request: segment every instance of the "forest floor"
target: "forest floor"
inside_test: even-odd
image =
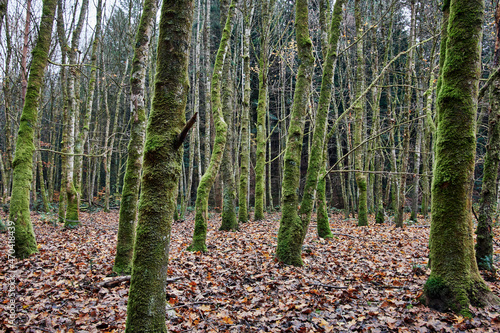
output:
[[[213,213],[209,223],[208,243],[209,253],[203,254],[184,251],[192,239],[193,217],[173,224],[168,275],[178,280],[168,284],[166,297],[173,307],[166,321],[170,332],[461,332],[500,332],[500,308],[471,309],[475,317],[468,319],[448,313],[439,313],[419,304],[418,300],[429,272],[427,268],[428,221],[423,220],[399,230],[392,225],[374,225],[372,217],[369,227],[357,227],[354,219],[344,220],[339,214],[331,217],[331,226],[335,238],[326,241],[317,237],[313,220],[303,251],[304,267],[298,268],[281,265],[273,259],[280,215],[271,213],[265,221],[242,224],[239,232],[218,232],[221,215]],[[37,237],[39,253],[15,264],[15,270],[10,270],[6,257],[7,234],[0,235],[0,283],[1,287],[0,332],[124,332],[129,284],[127,280],[109,288],[99,286],[112,273],[118,224],[118,212],[92,214],[82,213],[82,226],[74,230],[63,230],[50,216],[33,214],[34,229]],[[8,285],[13,278],[16,284],[16,313],[13,325],[8,322]],[[496,295],[500,295],[500,280],[487,282]],[[496,257],[500,252],[500,248],[495,245]],[[496,237],[500,230],[495,228]]]

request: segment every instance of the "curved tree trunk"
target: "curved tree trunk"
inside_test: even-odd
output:
[[[26,98],[24,103],[16,145],[16,151],[13,166],[14,167],[13,190],[11,199],[9,220],[15,222],[15,241],[14,245],[15,255],[18,258],[25,258],[38,251],[29,211],[29,196],[31,183],[33,175],[33,154],[35,149],[33,141],[35,127],[32,125],[37,123],[37,119],[40,91],[43,81],[44,72],[47,64],[55,12],[57,4],[56,0],[44,0],[38,38],[35,46],[33,50],[33,56],[28,83]]]
[[[278,242],[276,252],[277,259],[281,262],[296,266],[302,266],[303,262],[301,257],[302,241],[305,231],[298,213],[298,196],[297,191],[300,181],[300,165],[305,118],[313,72],[314,58],[312,52],[312,42],[309,35],[308,12],[308,0],[296,0],[295,15],[296,37],[298,49],[299,66],[291,115],[287,141],[287,150],[285,154],[284,173],[282,189],[282,214],[278,236]]]
[[[124,180],[124,186],[122,194],[122,199],[120,207],[118,236],[115,260],[113,271],[122,274],[129,274],[132,267],[133,247],[135,236],[135,231],[137,216],[137,207],[139,195],[141,171],[142,171],[146,121],[145,85],[146,81],[147,60],[149,56],[150,46],[154,20],[157,13],[157,0],[146,0],[144,3],[143,11],[136,35],[136,40],[130,80],[131,88],[131,103],[133,112],[131,121],[130,138],[128,149],[127,165]]]
[[[499,303],[499,299],[491,293],[478,271],[474,250],[473,229],[471,211],[476,138],[475,133],[475,121],[480,70],[480,45],[484,12],[484,2],[480,0],[445,0],[445,10],[449,10],[449,20],[443,20],[447,28],[446,53],[437,103],[438,120],[436,148],[436,158],[432,188],[432,218],[429,243],[430,247],[431,273],[424,287],[425,300],[428,306],[442,310],[451,310],[466,316],[471,316],[469,305],[480,306]]]
[[[126,333],[146,332],[168,332],[165,324],[166,308],[165,292],[171,228],[174,210],[176,209],[177,189],[182,166],[183,151],[182,146],[183,138],[181,134],[185,125],[185,110],[189,88],[188,69],[189,51],[194,4],[192,0],[164,0],[161,13],[154,95],[147,131],[144,152],[144,170],[142,178],[142,189],[139,207],[139,215],[128,303],[127,309]]]
[[[235,6],[235,1],[231,0],[229,11],[219,47],[214,67],[211,85],[211,96],[212,110],[216,132],[216,136],[209,166],[202,177],[197,190],[195,221],[195,225],[192,242],[188,249],[190,251],[196,251],[207,252],[206,239],[208,215],[208,199],[211,188],[217,175],[225,148],[226,140],[227,125],[224,120],[222,112],[220,88],[220,83],[224,61],[229,43]]]

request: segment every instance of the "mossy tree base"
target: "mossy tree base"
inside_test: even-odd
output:
[[[431,275],[424,286],[424,293],[420,301],[429,307],[443,312],[450,311],[460,314],[465,317],[473,317],[470,312],[469,305],[477,307],[482,307],[500,304],[500,299],[491,292],[479,276],[470,279],[468,283],[464,284],[458,284],[454,281],[448,282],[442,278],[438,277],[434,277]]]

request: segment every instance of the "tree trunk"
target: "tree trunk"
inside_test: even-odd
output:
[[[500,161],[500,80],[498,76],[490,86],[489,91],[490,110],[488,117],[488,141],[486,153],[484,161],[482,186],[476,239],[477,243],[475,247],[477,263],[480,269],[496,272],[493,262],[493,218],[498,188],[497,181],[498,170]],[[495,27],[496,33],[495,48],[493,68],[498,68],[500,61],[500,3],[497,2],[495,16]]]
[[[220,87],[220,83],[224,61],[228,49],[235,6],[234,0],[232,0],[229,9],[226,22],[219,47],[214,67],[211,85],[211,95],[212,111],[215,124],[216,136],[209,166],[200,181],[197,191],[195,221],[195,225],[192,242],[188,249],[190,251],[196,251],[207,252],[206,239],[208,215],[208,201],[210,190],[215,180],[220,166],[226,143],[226,139],[227,125],[224,120],[222,112]]]
[[[478,87],[480,72],[480,45],[484,12],[484,2],[480,0],[447,0],[444,5],[445,13],[443,23],[447,27],[446,46],[446,56],[441,73],[442,77],[437,104],[438,120],[436,148],[436,158],[432,188],[432,218],[429,243],[430,251],[431,273],[424,287],[425,300],[428,306],[441,310],[451,310],[471,318],[469,306],[482,306],[499,303],[499,298],[493,295],[479,273],[474,252],[473,228],[471,215],[473,178],[475,154],[475,123]]]
[[[300,184],[300,168],[305,118],[312,78],[314,61],[312,50],[312,42],[309,35],[308,12],[308,0],[296,0],[295,15],[296,37],[298,50],[299,66],[292,109],[290,117],[290,123],[288,131],[287,148],[285,155],[284,173],[282,193],[282,214],[278,236],[278,242],[276,252],[276,256],[279,261],[289,265],[302,266],[301,252],[303,239],[305,232],[301,219],[298,214],[298,197],[297,190]]]
[[[249,169],[250,151],[249,128],[250,123],[249,119],[251,87],[250,66],[250,56],[249,49],[252,20],[254,9],[254,2],[251,0],[249,1],[244,1],[244,24],[243,47],[243,85],[244,89],[243,94],[241,124],[241,140],[240,163],[239,193],[238,198],[239,205],[238,218],[239,222],[248,222],[248,201],[247,190],[250,174]]]
[[[259,86],[256,129],[257,132],[256,137],[257,146],[256,151],[255,174],[255,207],[254,220],[264,220],[264,204],[266,186],[265,181],[266,151],[266,114],[267,108],[268,86],[269,54],[270,24],[270,16],[274,6],[275,0],[269,1],[261,1],[261,20],[260,39],[261,43],[260,47],[259,70]]]
[[[231,78],[231,48],[229,45],[225,58],[222,73],[221,86],[222,104],[222,108],[224,120],[227,125],[226,144],[222,158],[220,170],[223,183],[223,198],[220,230],[233,231],[238,230],[238,222],[236,214],[236,192],[234,174],[233,149],[233,140],[234,132],[232,119],[234,111],[232,102],[233,86],[233,81]],[[227,12],[221,16],[221,25],[225,20]],[[224,8],[225,13],[228,1],[227,0],[225,6],[221,6],[221,10]]]
[[[362,36],[363,32],[362,25],[362,21],[360,5],[360,0],[355,0],[355,7],[356,37],[358,41],[356,50],[357,56],[356,83],[356,91],[355,100],[359,100],[354,107],[355,114],[354,135],[354,147],[357,147],[354,158],[355,160],[355,170],[364,170],[363,151],[361,147],[358,147],[363,140],[363,120],[365,116],[365,110],[364,99],[360,98],[364,88],[364,67],[363,42]],[[367,203],[367,176],[362,172],[356,172],[355,177],[358,189],[358,226],[368,226]]]
[[[113,268],[114,271],[120,274],[130,274],[132,267],[133,248],[135,236],[135,231],[137,216],[137,208],[140,186],[140,180],[143,162],[143,158],[146,123],[146,110],[145,89],[147,64],[147,60],[149,56],[150,46],[154,20],[157,13],[157,0],[148,0],[144,2],[142,16],[137,31],[135,40],[134,55],[130,79],[131,89],[131,103],[133,112],[131,121],[130,138],[128,146],[128,155],[119,216],[119,226],[115,262]]]
[[[25,102],[23,108],[16,146],[16,151],[13,165],[14,169],[13,190],[11,199],[9,220],[15,222],[15,239],[14,248],[16,257],[23,259],[38,251],[29,211],[29,196],[31,181],[33,176],[32,161],[34,150],[34,128],[33,124],[37,124],[37,120],[40,92],[43,81],[44,72],[47,64],[52,32],[54,17],[57,4],[55,0],[44,0],[38,38],[35,46],[33,50],[33,57],[30,72]]]
[[[204,32],[205,74],[206,85],[205,88],[205,124],[204,147],[204,154],[203,169],[205,174],[209,167],[211,152],[211,111],[213,107],[211,104],[211,79],[209,75],[212,66],[211,55],[211,0],[206,0],[206,16],[204,26]]]
[[[74,178],[75,162],[75,134],[77,123],[77,117],[79,106],[79,100],[77,96],[77,86],[78,74],[76,66],[78,62],[77,55],[82,28],[86,18],[86,14],[88,7],[89,0],[84,0],[81,7],[80,14],[77,25],[73,33],[71,47],[69,50],[69,56],[70,72],[68,88],[68,92],[70,100],[68,103],[69,109],[68,122],[66,123],[67,139],[65,142],[64,152],[67,153],[66,160],[66,181],[67,203],[65,219],[65,228],[73,228],[79,226],[79,194],[75,186]]]
[[[183,149],[182,144],[183,138],[181,134],[185,125],[185,110],[189,88],[188,69],[189,51],[194,4],[192,0],[165,0],[162,5],[157,60],[157,68],[153,101],[147,132],[147,138],[144,150],[144,170],[142,180],[142,191],[139,206],[139,215],[128,304],[127,313],[126,333],[145,332],[168,332],[165,324],[166,308],[165,291],[172,219],[176,204],[177,188],[182,166]],[[150,6],[143,10],[151,10]]]
[[[87,94],[86,108],[82,115],[83,120],[82,123],[82,127],[75,142],[75,181],[75,188],[78,193],[78,206],[79,206],[82,193],[83,163],[83,157],[84,147],[87,141],[93,109],[95,86],[96,86],[97,68],[97,51],[101,35],[102,5],[102,0],[98,0],[96,18],[96,23],[94,35],[94,39],[92,43],[91,64],[90,76],[87,90]]]
[[[409,160],[410,136],[410,122],[409,124],[404,125],[402,150],[400,156],[400,171],[398,203],[395,222],[397,227],[403,227],[404,217],[404,210],[406,198],[405,196],[406,188],[407,172]],[[413,81],[412,79],[414,70],[413,57],[414,53],[412,47],[415,40],[415,0],[410,0],[410,7],[411,18],[410,29],[410,36],[408,48],[410,49],[407,59],[405,80],[405,84],[407,84],[407,88],[405,90],[403,108],[404,112],[401,119],[403,121],[410,120],[411,114],[412,90],[411,86]]]
[[[318,180],[320,168],[325,166],[326,145],[325,141],[328,113],[331,99],[333,79],[335,68],[335,64],[337,57],[337,48],[340,35],[340,24],[342,20],[342,6],[345,0],[336,0],[332,17],[329,45],[324,45],[328,49],[325,61],[324,60],[321,88],[313,136],[312,147],[321,147],[318,153],[309,154],[309,159],[306,180],[303,197],[300,206],[299,215],[301,219],[303,230],[302,240],[305,238],[311,215],[313,208],[316,188],[318,187]],[[328,213],[324,219],[325,214],[323,209],[323,219],[317,219],[317,224],[318,236],[322,238],[331,238],[332,236],[328,220]],[[326,182],[324,181],[326,174],[321,175],[323,181],[321,190],[323,195]]]

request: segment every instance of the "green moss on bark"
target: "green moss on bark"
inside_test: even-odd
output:
[[[308,15],[307,0],[297,0],[295,14],[296,36],[298,49],[299,63],[300,63],[297,75],[297,80],[290,119],[287,142],[287,149],[284,160],[284,173],[282,187],[282,214],[278,236],[276,256],[279,261],[290,265],[299,266],[303,264],[301,254],[303,239],[307,230],[298,214],[298,191],[300,179],[300,163],[305,117],[308,100],[308,96],[311,83],[314,60],[312,52],[312,43],[309,37]]]
[[[475,117],[480,69],[480,46],[484,9],[483,0],[451,0],[449,19],[447,24],[446,57],[442,71],[442,78],[437,103],[437,123],[436,160],[433,174],[432,193],[432,217],[429,244],[430,248],[431,274],[424,289],[425,301],[429,306],[442,310],[451,310],[467,316],[470,305],[479,306],[498,303],[499,299],[490,292],[479,273],[475,257],[471,211],[472,201],[472,189],[475,153]]]
[[[188,74],[188,63],[194,5],[192,0],[183,0],[177,1],[167,0],[163,2],[160,19],[154,97],[146,134],[146,148],[144,152],[144,159],[141,195],[139,205],[139,214],[127,311],[126,333],[138,332],[168,332],[165,324],[166,308],[165,291],[172,219],[176,204],[179,178],[181,173],[183,150],[178,137],[185,125],[185,109],[189,85]]]
[[[238,219],[241,222],[248,222],[247,192],[248,188],[250,151],[249,130],[249,120],[250,98],[251,91],[250,80],[250,60],[249,49],[251,26],[250,22],[251,16],[248,12],[245,12],[244,20],[245,24],[245,32],[243,40],[243,50],[244,91],[244,95],[242,105],[241,130],[241,141],[240,164],[240,170],[238,204],[239,202]],[[248,11],[248,8],[244,8]]]
[[[198,186],[197,193],[195,213],[195,226],[191,245],[186,249],[190,251],[196,251],[207,252],[206,241],[208,214],[208,195],[217,175],[225,148],[226,142],[227,125],[224,120],[222,112],[220,87],[220,83],[224,60],[226,55],[230,37],[235,6],[234,0],[232,0],[230,6],[215,62],[211,85],[211,93],[212,111],[216,133],[214,144],[209,166],[202,177]]]
[[[154,0],[145,0],[141,18],[136,35],[136,40],[130,80],[131,88],[131,97],[133,112],[131,121],[130,138],[127,151],[128,153],[119,217],[119,226],[115,260],[113,271],[120,274],[130,274],[132,268],[133,248],[137,216],[137,205],[139,196],[141,171],[142,171],[146,121],[145,92],[146,66],[150,48],[150,42],[154,21],[157,11],[157,2]]]
[[[228,128],[226,139],[226,145],[222,159],[221,168],[222,180],[224,185],[223,190],[223,199],[220,230],[230,231],[235,231],[239,229],[236,213],[236,192],[234,174],[233,147],[233,134],[234,132],[232,119],[233,115],[233,106],[232,102],[233,94],[233,84],[231,76],[231,61],[230,57],[231,53],[228,51],[225,60],[223,72],[222,89],[223,115]]]
[[[56,0],[44,0],[38,38],[32,54],[33,54],[25,101],[21,117],[16,146],[15,157],[13,163],[13,186],[10,207],[10,212],[9,219],[15,222],[15,241],[14,245],[15,255],[18,258],[25,258],[38,251],[29,211],[29,196],[33,174],[34,132],[37,123],[37,119],[40,91],[43,81],[44,72],[47,64],[53,24],[57,2]]]
[[[326,148],[325,141],[328,113],[331,100],[331,95],[333,78],[335,67],[335,63],[337,56],[337,46],[340,34],[340,23],[342,19],[342,10],[343,0],[338,0],[335,4],[331,25],[330,38],[327,54],[323,68],[323,74],[317,113],[316,118],[316,125],[314,129],[312,147],[322,147],[319,154],[310,154],[309,159],[306,180],[303,197],[300,207],[299,215],[301,216],[304,233],[302,239],[304,239],[310,222],[314,201],[314,196],[316,189],[323,197],[322,204],[324,201],[324,197],[326,181],[323,176],[321,184],[321,190],[318,185],[318,180],[320,168],[324,168]],[[318,209],[318,220],[317,225],[318,231],[318,235],[323,238],[332,236],[329,228],[328,217],[324,205],[320,204],[321,213]],[[320,222],[320,215],[322,218]]]

